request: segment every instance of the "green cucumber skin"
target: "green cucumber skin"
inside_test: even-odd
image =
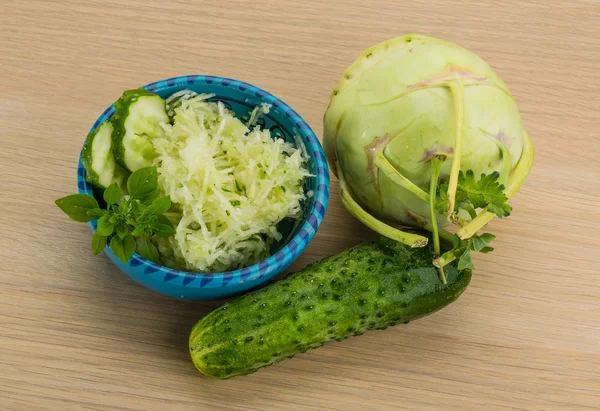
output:
[[[445,266],[447,284],[442,284],[432,263],[433,253],[431,246],[413,249],[389,239],[383,238],[376,241],[365,243],[306,267],[299,272],[227,303],[208,314],[193,327],[189,341],[190,354],[197,369],[206,376],[224,379],[246,374],[332,341],[340,341],[350,336],[363,334],[366,330],[381,329],[400,323],[406,323],[439,310],[457,299],[467,287],[471,278],[471,271],[458,271],[455,265]]]
[[[114,104],[115,112],[111,118],[111,121],[114,127],[112,148],[114,157],[117,163],[122,167],[131,172],[136,170],[130,170],[125,161],[125,150],[122,142],[126,132],[124,124],[129,114],[129,108],[132,103],[136,101],[138,97],[145,96],[155,96],[157,95],[143,88],[141,88],[123,91],[122,95]],[[166,101],[165,103],[165,113],[166,111]]]
[[[88,134],[84,143],[81,156],[82,163],[86,171],[86,180],[91,184],[99,188],[106,188],[99,184],[99,177],[97,173],[93,170],[92,165],[93,160],[92,157],[92,149],[93,141],[102,126],[102,124],[95,129],[95,130]]]
[[[82,163],[86,171],[86,180],[91,184],[98,189],[103,190],[107,188],[100,183],[99,175],[93,170],[93,143],[96,136],[101,129],[106,123],[101,123],[95,130],[88,134],[84,143],[81,156]],[[122,188],[125,181],[126,181],[130,173],[125,169],[122,168],[119,164],[115,164],[113,182],[117,182]],[[111,138],[114,138],[114,125],[113,127],[113,133],[111,133]],[[112,151],[112,144],[111,149]]]
[[[88,134],[84,143],[81,156],[82,163],[86,171],[86,180],[98,189],[104,190],[106,187],[100,183],[100,178],[96,171],[93,168],[93,146],[94,140],[103,127],[108,124],[104,122],[95,129],[95,130]],[[117,181],[121,185],[123,178],[115,177],[112,181]],[[121,169],[116,163],[115,166],[115,172]],[[111,137],[112,139],[112,132]]]

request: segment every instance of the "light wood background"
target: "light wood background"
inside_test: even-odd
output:
[[[599,0],[563,1],[270,1],[46,1],[0,0],[0,410],[192,410],[386,410],[390,409],[481,410],[600,410],[600,4]],[[525,125],[535,142],[536,158],[532,175],[512,203],[515,213],[506,221],[494,221],[490,228],[498,237],[494,254],[476,257],[476,269],[470,288],[455,304],[422,321],[371,333],[315,350],[248,376],[227,381],[209,380],[195,370],[188,356],[187,340],[190,327],[216,303],[181,303],[149,292],[118,271],[105,256],[93,257],[89,251],[90,229],[70,220],[55,207],[52,200],[75,191],[75,165],[83,139],[100,112],[125,90],[159,79],[183,74],[208,73],[242,79],[271,91],[293,106],[320,135],[324,110],[341,73],[363,49],[385,39],[411,32],[443,37],[467,47],[485,58],[508,84],[518,102]],[[327,255],[334,254],[373,235],[343,210],[333,181],[331,203],[324,224],[294,269]]]

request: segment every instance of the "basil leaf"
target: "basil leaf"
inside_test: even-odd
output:
[[[120,214],[109,214],[108,222],[109,221],[115,225],[120,221],[122,220],[123,216]]]
[[[123,238],[123,248],[125,255],[126,260],[129,260],[135,251],[137,245],[135,240],[133,236],[129,235],[128,235]]]
[[[169,196],[157,198],[152,203],[146,210],[146,214],[155,215],[159,215],[164,213],[168,211],[171,205],[171,200]]]
[[[151,228],[153,225],[157,223],[160,216],[152,215],[146,215],[139,219],[139,223],[147,227],[147,228]]]
[[[88,211],[99,208],[98,202],[90,195],[82,194],[74,194],[56,200],[55,204],[72,219],[79,222],[89,222],[92,218],[87,213]]]
[[[100,235],[105,236],[109,236],[113,233],[115,226],[115,224],[111,221],[112,217],[105,215],[98,220],[98,224],[96,232]]]
[[[110,242],[110,249],[118,258],[124,262],[128,262],[128,261],[135,251],[136,245],[135,239],[130,235],[129,235],[122,239],[117,236],[113,237]]]
[[[100,235],[96,232],[92,237],[91,245],[92,247],[92,251],[93,255],[97,255],[103,251],[106,246],[107,242],[107,237],[105,236]]]
[[[122,239],[127,236],[130,232],[130,230],[127,224],[125,223],[120,223],[116,225],[116,234]]]
[[[145,232],[145,226],[144,226],[140,224],[131,232],[131,235],[138,237],[144,234]]]
[[[96,220],[104,216],[107,212],[108,211],[98,208],[97,208],[87,211],[87,215],[93,220],[96,219]]]
[[[156,263],[158,262],[158,251],[155,245],[150,242],[147,237],[142,237],[139,241],[138,247],[138,251],[141,256],[146,259]]]
[[[167,237],[173,236],[176,232],[171,222],[165,215],[160,215],[156,217],[156,222],[152,225],[152,229],[155,234],[160,237],[166,238]]]
[[[118,237],[113,237],[110,242],[110,249],[118,258],[124,262],[125,262],[129,261],[125,257],[123,246],[123,240],[117,236]]]
[[[126,214],[130,207],[131,207],[131,203],[129,201],[125,201],[118,205],[118,206],[115,210],[116,205],[113,205],[112,208],[114,212],[118,212],[124,214]]]
[[[121,190],[119,184],[115,182],[105,189],[103,196],[104,201],[106,202],[108,206],[109,206],[118,202],[121,197]]]
[[[142,168],[132,173],[127,182],[128,193],[132,199],[140,199],[156,190],[157,190],[158,182],[157,170],[155,166]]]
[[[160,190],[158,188],[142,196],[138,197],[139,202],[143,205],[148,205],[152,204],[153,201],[158,198],[160,194]]]
[[[175,229],[171,226],[164,224],[158,223],[153,226],[153,230],[156,235],[160,237],[166,238],[172,236],[176,233]]]
[[[133,218],[136,222],[137,221],[142,217],[144,212],[146,208],[145,206],[139,203],[139,201],[132,201],[130,205],[130,207],[128,211],[129,216]]]
[[[164,224],[169,226],[172,227],[173,227],[173,225],[171,221],[164,215],[158,215],[156,219],[156,223]]]

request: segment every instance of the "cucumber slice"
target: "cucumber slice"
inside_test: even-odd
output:
[[[116,161],[123,167],[132,172],[144,167],[151,166],[156,153],[152,144],[152,138],[165,136],[160,123],[169,123],[169,117],[167,116],[165,100],[155,94],[141,88],[133,90],[127,90],[115,104],[115,113],[111,120],[115,130],[113,134],[113,153]]]
[[[116,163],[112,153],[112,143],[113,125],[109,122],[105,122],[88,135],[84,144],[82,154],[82,162],[86,170],[86,180],[96,187],[104,189],[114,182],[118,182],[122,186],[123,181],[128,173]]]

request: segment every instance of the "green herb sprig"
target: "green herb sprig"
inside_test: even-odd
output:
[[[458,270],[466,269],[473,270],[471,251],[486,253],[494,249],[487,245],[496,238],[493,234],[486,233],[479,235],[475,233],[468,238],[461,238],[437,227],[436,212],[443,215],[449,212],[448,218],[451,222],[460,226],[465,226],[469,222],[458,215],[461,211],[466,212],[472,221],[481,213],[487,211],[496,215],[501,218],[509,216],[512,210],[511,206],[507,203],[508,198],[505,192],[505,186],[497,181],[501,175],[497,172],[482,174],[478,181],[473,171],[469,170],[464,173],[460,171],[458,176],[453,209],[449,211],[448,206],[449,202],[448,193],[449,181],[438,182],[441,163],[446,159],[442,155],[432,158],[432,172],[429,197],[430,205],[431,225],[424,221],[418,222],[421,226],[432,231],[434,243],[435,256],[433,262],[439,272],[440,280],[445,283],[445,275],[442,267],[458,259]],[[452,242],[453,248],[440,256],[439,237]]]
[[[453,243],[453,248],[440,256],[433,261],[434,266],[441,268],[457,259],[458,259],[458,269],[461,270],[465,269],[472,270],[473,266],[470,253],[472,251],[486,253],[493,251],[493,248],[488,246],[489,243],[497,237],[489,233],[485,233],[481,235],[476,234],[467,240],[461,240],[458,236],[454,236]]]
[[[460,210],[466,211],[473,220],[478,214],[477,210],[487,210],[501,218],[509,216],[512,210],[511,206],[507,203],[507,197],[505,193],[505,186],[498,182],[500,175],[497,171],[490,174],[482,174],[480,179],[476,180],[473,170],[469,170],[465,173],[459,172],[454,211],[451,220],[460,224],[462,220],[457,216]],[[453,239],[453,249],[433,261],[436,267],[441,268],[458,258],[458,269],[473,269],[471,258],[471,251],[486,253],[494,249],[487,245],[496,237],[488,232],[480,235],[476,234],[465,240],[460,239],[457,235]],[[447,193],[448,183],[442,183],[439,189],[439,196],[440,200],[436,205],[437,212],[443,213],[447,211],[448,207]]]
[[[158,182],[157,168],[153,166],[140,169],[131,174],[127,182],[127,194],[123,193],[121,187],[115,182],[104,190],[103,197],[106,207],[102,209],[94,197],[84,194],[74,194],[55,200],[56,205],[72,219],[79,222],[88,222],[92,220],[98,220],[97,228],[91,240],[92,253],[97,256],[110,242],[110,249],[122,261],[127,262],[136,250],[143,257],[157,263],[159,259],[159,251],[151,241],[152,236],[163,237],[170,237],[176,233],[171,222],[164,214],[171,208],[171,200],[169,196],[161,197]]]
[[[507,197],[505,193],[505,186],[498,182],[500,175],[497,171],[490,174],[482,174],[480,179],[476,181],[473,170],[468,170],[466,173],[460,172],[458,179],[458,183],[455,200],[454,215],[458,214],[459,209],[463,209],[469,213],[472,219],[477,216],[475,209],[479,208],[481,209],[485,208],[499,217],[508,217],[512,210],[511,206],[507,203]],[[448,207],[448,201],[447,197],[448,183],[441,183],[439,189],[439,197],[442,199],[437,203],[436,208],[439,213],[446,214]]]

